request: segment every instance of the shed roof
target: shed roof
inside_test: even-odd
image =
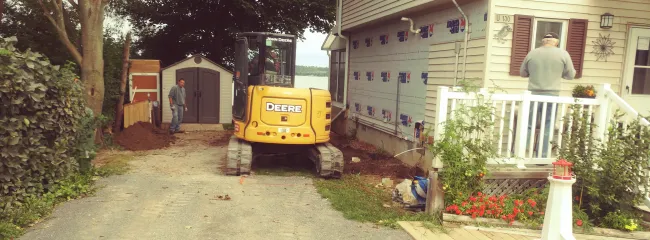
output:
[[[224,70],[232,74],[233,74],[233,72],[219,64],[218,64],[211,60],[200,54],[194,54],[184,59],[170,65],[162,69],[162,71],[174,67],[174,66],[186,61],[190,60],[196,57],[199,57],[208,62],[219,67]]]

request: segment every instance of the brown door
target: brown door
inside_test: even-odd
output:
[[[199,68],[198,95],[198,105],[199,109],[198,122],[203,123],[219,123],[220,89],[219,91],[220,81],[220,73],[209,69]]]
[[[198,123],[198,112],[199,112],[197,99],[198,99],[197,93],[198,85],[198,68],[184,68],[176,70],[176,81],[178,82],[181,78],[185,80],[186,104],[188,108],[188,111],[184,112],[183,123]]]

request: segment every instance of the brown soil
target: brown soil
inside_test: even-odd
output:
[[[345,136],[334,134],[332,134],[330,142],[337,147],[343,152],[345,160],[345,165],[344,174],[374,175],[378,177],[395,179],[412,178],[415,176],[424,176],[424,172],[419,168],[415,166],[409,166],[402,163],[402,161],[379,151],[372,145],[355,140],[348,140]],[[361,161],[357,163],[352,162],[352,157],[359,157]]]
[[[128,150],[135,151],[141,151],[159,149],[165,148],[170,146],[170,144],[174,142],[176,138],[168,133],[168,132],[154,127],[151,123],[139,122],[134,125],[127,128],[116,136],[115,141],[118,144]]]

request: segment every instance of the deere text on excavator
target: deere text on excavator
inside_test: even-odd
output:
[[[332,118],[331,107],[331,96],[328,91],[317,89],[294,89],[295,77],[296,37],[292,35],[269,33],[251,32],[238,34],[235,49],[235,72],[234,76],[233,115],[234,135],[228,144],[227,175],[246,175],[250,173],[253,160],[262,157],[304,157],[312,160],[319,175],[326,178],[340,178],[343,172],[344,161],[342,152],[329,143]]]

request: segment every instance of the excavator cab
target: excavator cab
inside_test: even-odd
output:
[[[248,86],[269,86],[293,88],[295,80],[296,37],[291,35],[268,33],[240,33],[237,38],[235,50],[235,65],[234,88],[233,115],[235,119],[243,121],[246,119],[247,92]]]
[[[294,89],[295,75],[296,37],[291,35],[268,33],[239,33],[236,40],[235,55],[234,91],[232,112],[233,116],[234,135],[228,144],[227,173],[231,175],[250,174],[253,160],[271,156],[275,157],[284,156],[297,157],[304,156],[313,161],[320,176],[325,177],[340,177],[343,170],[344,161],[341,151],[329,143],[332,117],[331,106],[331,97],[329,91],[321,89]]]

